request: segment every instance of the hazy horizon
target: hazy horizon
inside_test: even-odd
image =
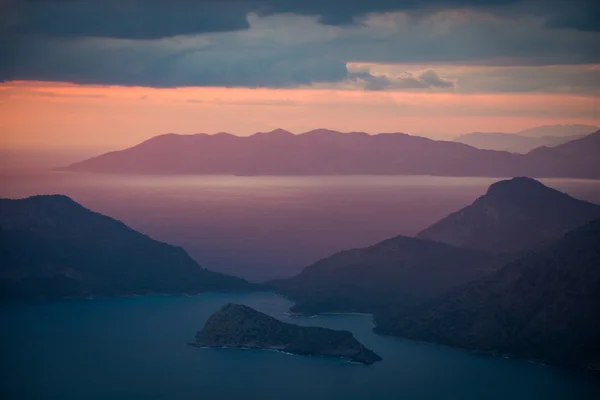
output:
[[[211,175],[161,175],[93,174],[34,170],[29,172],[0,173],[4,185],[0,190],[0,198],[20,198],[40,194],[65,194],[86,207],[117,219],[155,239],[182,246],[204,267],[254,280],[259,280],[292,275],[314,262],[339,251],[372,245],[382,240],[399,235],[413,236],[437,220],[469,204],[485,193],[488,187],[503,178],[436,177],[432,176],[258,176],[250,177]],[[546,184],[580,199],[600,204],[600,180],[566,179],[542,179]]]

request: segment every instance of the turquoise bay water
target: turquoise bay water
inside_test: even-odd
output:
[[[284,314],[291,303],[284,298],[268,293],[225,293],[194,296],[161,296],[107,299],[71,300],[32,304],[7,304],[0,306],[1,398],[8,399],[280,399],[458,399],[462,400],[487,399],[600,399],[600,380],[597,375],[565,370],[521,361],[480,356],[453,349],[373,334],[370,316],[350,315],[329,315],[314,317],[290,317]],[[352,364],[339,359],[287,355],[269,351],[225,349],[199,349],[186,345],[211,314],[227,302],[243,303],[281,319],[304,325],[315,325],[352,331],[359,340],[382,356],[384,360],[371,366]]]

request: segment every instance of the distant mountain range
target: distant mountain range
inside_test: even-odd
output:
[[[528,137],[517,134],[494,132],[474,132],[457,137],[453,141],[463,143],[481,149],[504,151],[525,154],[534,149],[542,146],[549,147],[554,147],[583,137],[587,135],[578,135],[562,137],[558,136]]]
[[[504,151],[525,154],[534,149],[540,147],[554,147],[586,136],[600,130],[599,126],[577,125],[547,125],[528,129],[515,133],[487,132],[475,132],[462,135],[454,139],[454,141],[466,144],[481,149]]]
[[[580,124],[558,124],[556,125],[547,125],[535,127],[519,131],[517,134],[527,137],[541,138],[551,136],[560,137],[584,136],[600,130],[600,127]]]
[[[379,332],[446,344],[471,349],[578,365],[600,362],[597,340],[600,326],[595,315],[600,299],[600,219],[600,206],[574,199],[529,178],[515,178],[493,184],[486,194],[464,209],[452,214],[421,233],[419,238],[396,237],[367,248],[343,251],[307,267],[296,277],[270,282],[268,286],[298,302],[291,311],[308,314],[324,312],[374,312]]]
[[[516,251],[529,248],[535,245],[553,240],[570,230],[582,225],[591,220],[600,217],[600,205],[576,199],[564,193],[547,187],[534,179],[521,177],[498,182],[491,185],[486,194],[478,199],[472,204],[448,216],[422,231],[417,236],[421,238],[449,244],[492,252]]]
[[[290,175],[387,174],[455,176],[486,176],[501,177],[512,176],[600,178],[600,156],[600,131],[588,136],[550,149],[541,148],[525,155],[506,152],[478,149],[461,143],[434,140],[400,133],[392,133],[372,135],[360,132],[343,133],[321,129],[296,135],[280,129],[270,132],[258,133],[248,137],[239,137],[225,133],[186,135],[167,134],[155,137],[128,149],[108,153],[68,166],[65,170],[110,173],[166,174]]]
[[[495,354],[524,357],[541,361],[600,369],[600,319],[597,314],[600,303],[600,219],[570,232],[554,243],[511,262],[494,274],[439,298],[409,313],[383,314],[377,317],[377,331],[411,338]]]
[[[157,293],[196,293],[211,290],[245,289],[249,286],[245,280],[210,271],[201,267],[181,248],[156,241],[128,227],[119,221],[91,211],[65,196],[59,195],[48,195],[15,200],[9,199],[0,199],[0,298],[48,298],[125,295]]]

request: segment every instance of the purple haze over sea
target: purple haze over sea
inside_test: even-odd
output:
[[[86,207],[120,220],[155,239],[182,246],[204,267],[241,276],[253,280],[262,280],[295,274],[314,261],[345,249],[366,246],[396,235],[413,235],[433,222],[470,203],[484,192],[497,178],[455,178],[420,176],[250,177],[222,176],[147,176],[91,174],[58,172],[13,171],[0,173],[0,197],[18,198],[37,194],[58,193],[68,195]],[[544,179],[544,183],[578,198],[600,203],[600,181],[568,179]]]

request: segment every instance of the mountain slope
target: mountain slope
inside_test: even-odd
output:
[[[529,170],[533,176],[575,177],[595,179],[600,179],[600,131],[599,131],[584,137],[552,148],[546,147],[537,148],[526,155]]]
[[[394,303],[401,303],[406,306],[441,293],[482,276],[493,270],[493,265],[488,263],[488,256],[480,252],[408,237],[398,236],[367,248],[344,251],[333,255],[305,268],[301,273],[293,278],[270,282],[269,286],[295,300],[297,304],[293,307],[294,311],[305,313],[332,312],[373,312]]]
[[[586,135],[560,136],[528,137],[517,134],[489,132],[474,132],[457,137],[453,141],[463,143],[481,149],[505,151],[524,154],[536,148],[544,146],[549,147],[553,147],[582,137]]]
[[[493,275],[440,298],[427,305],[408,314],[384,314],[377,316],[378,331],[386,333],[468,349],[522,357],[557,363],[588,366],[600,368],[600,321],[598,317],[598,306],[600,302],[600,220],[596,220],[569,233],[551,245],[511,262]]]
[[[198,292],[208,290],[240,289],[246,287],[247,283],[241,279],[209,271],[200,267],[183,249],[153,240],[147,236],[137,232],[118,221],[86,209],[66,196],[51,195],[47,196],[36,196],[18,200],[0,199],[0,292],[3,297],[52,297],[154,293]]]
[[[449,244],[494,252],[522,250],[559,237],[566,232],[600,216],[600,206],[595,204],[573,198],[563,193],[545,186],[534,179],[521,177],[502,181],[492,184],[486,194],[468,206],[435,223],[418,234],[419,238],[432,240]]]

